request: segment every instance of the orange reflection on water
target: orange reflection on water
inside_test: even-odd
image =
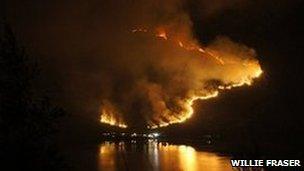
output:
[[[106,142],[100,145],[99,164],[99,169],[112,171],[117,170],[168,170],[193,171],[201,170],[210,171],[231,171],[233,170],[230,164],[230,158],[217,155],[216,153],[199,151],[190,146],[180,145],[168,145],[168,143],[158,143],[154,141],[151,141],[147,143],[137,143],[139,142],[125,143],[122,142],[118,143],[112,143]]]
[[[116,162],[115,157],[116,149],[114,145],[108,142],[107,142],[101,146],[100,147],[99,158],[102,159],[98,161],[100,161],[100,164],[104,170],[116,170]]]
[[[124,142],[115,143],[105,142],[100,146],[99,153],[99,162],[100,170],[105,170],[110,171],[121,170],[119,161],[120,162],[121,162],[118,157],[119,157],[120,153],[123,153],[125,150]]]
[[[169,145],[167,146],[160,146],[160,151],[162,156],[160,156],[161,160],[163,158],[161,166],[161,170],[180,170],[195,171],[199,170],[214,171],[230,171],[232,170],[229,159],[228,157],[222,157],[218,155],[215,153],[198,151],[194,149],[194,148],[190,146],[180,145]]]

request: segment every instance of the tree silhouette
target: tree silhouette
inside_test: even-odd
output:
[[[36,62],[26,54],[25,49],[19,46],[13,33],[9,25],[3,22],[4,23],[0,23],[0,161],[3,162],[1,168],[5,165],[9,167],[11,171],[19,168],[35,170],[60,170],[59,160],[53,148],[53,139],[52,135],[56,127],[57,119],[65,113],[62,109],[51,104],[49,99],[40,95],[34,91],[36,87],[34,83],[35,79],[39,76],[39,70]]]

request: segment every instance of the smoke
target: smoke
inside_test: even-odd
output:
[[[111,60],[107,62],[107,65],[112,66],[110,71],[106,70],[109,74],[107,80],[110,80],[109,86],[104,90],[105,94],[101,97],[105,102],[102,103],[101,121],[107,123],[124,127],[127,125],[135,126],[141,123],[149,128],[154,128],[184,121],[190,117],[193,113],[192,105],[195,100],[216,97],[221,89],[229,89],[233,87],[251,84],[253,79],[259,76],[262,72],[256,57],[255,51],[243,45],[232,42],[229,38],[223,37],[219,37],[209,45],[203,46],[192,36],[192,23],[188,15],[183,8],[185,1],[170,0],[171,1],[147,1],[130,11],[141,12],[127,19],[132,21],[137,20],[136,24],[117,37],[119,40],[114,41],[114,45],[112,51],[116,53]]]
[[[92,0],[85,2],[81,1],[65,2],[55,2],[41,3],[39,9],[26,9],[24,13],[33,12],[21,17],[24,21],[30,20],[22,17],[35,16],[39,22],[32,24],[28,32],[33,35],[32,30],[36,30],[35,35],[37,46],[43,54],[46,48],[50,53],[49,65],[57,69],[59,79],[63,80],[65,87],[64,94],[67,102],[72,103],[73,108],[80,108],[87,113],[92,113],[103,122],[121,127],[143,126],[153,128],[183,122],[193,114],[192,104],[195,100],[213,98],[217,96],[220,92],[234,87],[251,84],[254,78],[258,77],[262,72],[254,50],[239,43],[235,43],[227,37],[219,37],[209,44],[203,45],[192,34],[192,22],[186,10],[189,1],[183,0],[152,0],[96,1]],[[239,4],[246,2],[238,0],[232,1],[217,1],[211,2],[202,0],[195,3],[202,8],[201,15],[212,15],[222,9],[230,8],[235,3]],[[39,15],[35,15],[35,10],[38,10]],[[22,8],[19,12],[22,14]]]

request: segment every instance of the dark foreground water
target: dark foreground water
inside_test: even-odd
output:
[[[173,145],[163,142],[150,141],[146,142],[116,142],[105,141],[95,148],[89,147],[71,152],[72,156],[70,161],[74,170],[85,171],[93,170],[102,171],[131,170],[129,171],[140,170],[146,170],[191,171],[201,170],[206,171],[229,171],[233,170],[230,164],[230,157],[217,154],[217,153],[198,150],[190,146],[182,145]]]
[[[177,171],[178,170],[194,171],[198,170],[221,171],[228,171],[232,170],[230,164],[229,157],[224,157],[219,155],[215,153],[199,151],[190,146],[182,145],[170,145],[166,143],[158,143],[154,141],[152,141],[142,144],[138,144],[134,142],[130,144],[127,144],[123,142],[117,143],[105,142],[100,145],[99,158],[98,165],[99,170],[107,170],[111,171],[118,170],[173,170]]]

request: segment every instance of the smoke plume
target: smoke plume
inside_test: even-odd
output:
[[[25,33],[25,39],[31,42],[39,55],[46,56],[45,63],[56,74],[55,79],[64,83],[64,89],[60,97],[64,96],[65,103],[70,103],[72,109],[81,108],[74,113],[94,113],[94,117],[104,123],[124,127],[142,127],[155,128],[185,121],[195,113],[192,108],[193,101],[217,97],[223,91],[239,86],[251,84],[262,72],[254,50],[239,43],[235,43],[227,37],[220,37],[208,44],[203,44],[193,36],[193,24],[187,12],[188,0],[126,0],[84,1],[76,0],[71,3],[67,1],[47,1],[36,2],[34,7],[24,4],[24,8],[14,9],[12,15]],[[231,8],[235,4],[244,4],[244,0],[227,1],[223,0],[215,1],[198,0],[190,2],[198,5],[201,10],[200,15],[205,16],[212,15],[223,9]]]
[[[172,0],[168,1],[151,1],[135,7],[134,12],[139,11],[139,13],[131,16],[134,20],[139,19],[129,31],[127,30],[119,36],[112,50],[116,53],[107,65],[112,66],[110,70],[105,70],[108,74],[106,79],[109,80],[108,87],[104,90],[105,94],[102,97],[103,101],[100,108],[101,120],[103,122],[122,127],[129,125],[136,125],[140,120],[149,128],[155,128],[169,125],[170,124],[183,122],[190,117],[194,112],[191,106],[195,100],[212,98],[217,96],[220,90],[231,89],[229,88],[245,85],[250,85],[254,78],[258,77],[262,72],[254,50],[240,44],[232,42],[229,38],[223,37],[219,37],[210,44],[205,46],[200,44],[193,36],[192,31],[192,22],[183,7],[185,1]]]

